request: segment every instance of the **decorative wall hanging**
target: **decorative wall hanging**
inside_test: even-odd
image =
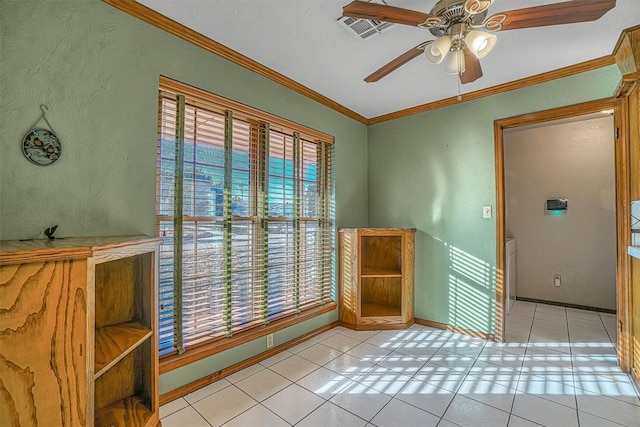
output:
[[[48,109],[43,103],[40,107],[42,114],[40,118],[32,125],[30,129],[24,137],[22,143],[22,150],[26,158],[33,163],[38,165],[45,166],[50,165],[58,161],[61,155],[61,144],[46,116]],[[38,123],[43,120],[47,124],[50,130],[39,128],[35,128]]]

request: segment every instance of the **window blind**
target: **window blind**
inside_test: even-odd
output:
[[[333,181],[333,144],[271,121],[271,115],[264,118],[209,101],[161,88],[159,99],[159,125],[157,167],[157,230],[163,241],[159,254],[159,334],[161,354],[180,353],[195,345],[230,336],[252,327],[332,301],[334,228]]]

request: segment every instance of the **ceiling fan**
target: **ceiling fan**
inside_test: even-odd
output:
[[[593,21],[598,19],[615,6],[617,0],[575,0],[502,12],[486,17],[488,9],[495,0],[439,0],[429,13],[411,10],[387,5],[356,0],[343,8],[343,15],[348,17],[370,19],[420,27],[427,29],[437,38],[422,43],[399,56],[364,79],[368,83],[377,81],[416,57],[424,53],[428,60],[437,65],[447,58],[446,69],[449,74],[457,74],[462,84],[473,82],[483,75],[479,60],[487,55],[495,45],[497,38],[492,32],[535,27]]]

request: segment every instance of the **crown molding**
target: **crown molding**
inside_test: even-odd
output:
[[[371,125],[412,115],[450,106],[464,102],[474,100],[485,97],[550,81],[615,64],[615,58],[611,55],[601,57],[577,64],[528,77],[461,95],[463,101],[458,101],[456,97],[452,97],[437,101],[401,110],[387,114],[371,118],[367,121],[367,125]]]
[[[133,0],[103,0],[101,1],[154,26],[262,76],[282,85],[365,125],[371,125],[433,110],[505,92],[530,86],[573,75],[615,64],[616,60],[612,54],[566,67],[464,94],[462,101],[458,101],[456,96],[400,110],[371,118],[367,118],[319,93],[239,53],[218,42],[203,35]]]
[[[154,26],[208,51],[284,86],[361,123],[367,124],[367,118],[319,93],[227,47],[135,1],[131,0],[101,0],[105,3]]]

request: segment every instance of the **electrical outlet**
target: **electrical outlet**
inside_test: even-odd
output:
[[[488,218],[492,218],[492,206],[490,205],[485,205],[487,206],[483,206],[483,218],[487,219]]]
[[[266,348],[269,348],[273,347],[274,343],[273,338],[273,334],[270,334],[266,335]]]
[[[561,285],[561,275],[559,274],[554,274],[554,284],[556,287],[560,287]]]

